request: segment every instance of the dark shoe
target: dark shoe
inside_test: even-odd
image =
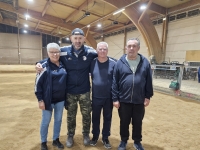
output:
[[[118,150],[126,150],[126,148],[127,142],[121,141],[119,147],[118,145]]]
[[[93,137],[91,141],[90,142],[91,147],[92,146],[96,146],[98,139],[99,138]]]
[[[41,143],[41,150],[48,150],[48,148],[46,144],[46,142],[42,142],[44,143]]]
[[[52,145],[58,147],[58,148],[62,148],[63,150],[64,146],[59,140],[59,138],[57,138],[57,139],[53,141]]]
[[[106,149],[110,149],[111,147],[110,143],[108,139],[103,139],[102,141],[104,145],[104,146]]]
[[[73,134],[69,134],[66,142],[66,146],[69,148],[73,146],[74,141],[73,138]]]
[[[83,137],[83,142],[85,146],[90,145],[90,139],[89,134],[84,134]]]
[[[135,143],[137,142],[134,142],[133,147],[137,150],[144,150],[144,148],[143,148],[141,143],[139,142]]]

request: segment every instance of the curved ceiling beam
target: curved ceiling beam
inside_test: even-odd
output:
[[[155,28],[152,23],[149,17],[146,13],[144,14],[143,18],[140,23],[141,25],[138,24],[138,21],[140,17],[141,13],[136,10],[138,9],[134,8],[134,9],[131,7],[127,7],[124,11],[123,13],[129,18],[141,33],[144,38],[145,41],[148,48],[149,55],[154,55],[156,58],[157,62],[162,62],[162,55],[161,46],[158,35]],[[124,1],[118,0],[106,0],[104,1],[119,9],[122,8],[127,5],[131,3],[131,0]]]

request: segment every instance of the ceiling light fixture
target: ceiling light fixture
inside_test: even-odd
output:
[[[163,18],[163,20],[166,20],[166,18]]]
[[[141,5],[143,6],[140,6],[141,11],[142,10],[146,9],[146,5]]]
[[[112,14],[115,15],[125,10],[125,8],[121,8],[123,9],[117,10],[117,11]]]
[[[29,14],[25,14],[26,21],[28,18],[30,18],[30,15]]]
[[[96,26],[100,28],[100,27],[103,25],[99,24]]]
[[[27,33],[27,31],[25,30],[22,32]]]
[[[89,26],[91,25],[87,25],[87,28],[91,27]]]
[[[58,41],[58,43],[61,43],[61,41]]]
[[[70,40],[68,36],[66,39],[68,42]]]
[[[27,24],[23,24],[25,25],[23,26],[27,28],[29,26]]]

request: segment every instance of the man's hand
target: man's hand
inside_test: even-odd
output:
[[[43,69],[42,65],[39,63],[37,63],[35,67],[36,71],[36,73],[41,73],[41,72]]]
[[[113,102],[113,106],[117,108],[118,110],[120,106],[120,105],[119,101],[115,101],[117,102]]]
[[[145,98],[144,105],[146,107],[149,105],[150,101],[149,99]]]
[[[45,110],[45,105],[44,101],[39,101],[38,104],[40,109]]]

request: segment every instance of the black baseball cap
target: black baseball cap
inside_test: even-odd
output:
[[[79,28],[75,28],[71,33],[71,35],[83,35],[84,37],[84,33],[83,30]]]

